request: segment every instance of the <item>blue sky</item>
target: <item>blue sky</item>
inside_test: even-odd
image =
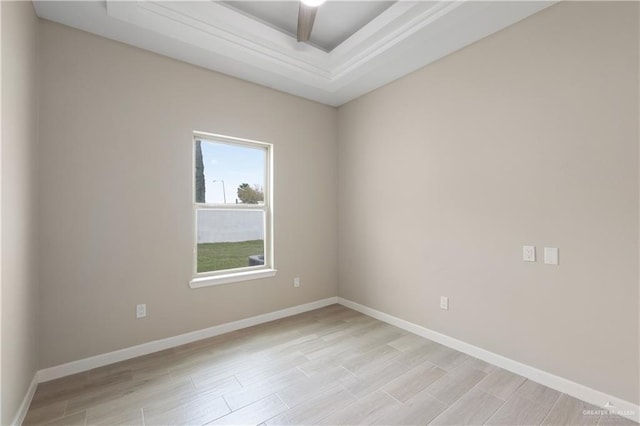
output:
[[[237,189],[240,184],[247,183],[252,186],[256,184],[264,189],[264,173],[265,151],[261,149],[211,142],[202,139],[201,145],[203,157],[206,194],[204,200],[208,203],[223,203],[223,185],[220,181],[224,180],[227,203],[235,204],[237,196]]]

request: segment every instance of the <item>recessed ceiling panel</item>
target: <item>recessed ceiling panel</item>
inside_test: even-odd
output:
[[[209,69],[329,105],[338,106],[420,68],[549,6],[556,1],[453,1],[449,0],[380,2],[368,1],[330,1],[320,7],[312,39],[325,50],[306,43],[296,43],[298,1],[263,2],[177,1],[147,0],[128,1],[112,0],[57,1],[36,1],[34,3],[38,17],[60,23]]]
[[[332,50],[392,5],[395,1],[328,1],[319,7],[311,35],[310,43],[328,52]],[[224,1],[223,3],[228,6],[290,35],[295,38],[298,16],[298,1]]]

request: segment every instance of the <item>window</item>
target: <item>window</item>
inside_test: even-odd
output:
[[[193,278],[190,287],[201,287],[276,275],[273,266],[271,196],[272,144],[197,132],[194,136],[194,162],[193,205],[195,225]]]

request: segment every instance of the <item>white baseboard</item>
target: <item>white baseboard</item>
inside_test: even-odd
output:
[[[38,384],[38,373],[36,373],[33,378],[29,386],[21,404],[10,426],[21,426],[26,416],[30,406]]]
[[[38,382],[44,382],[86,371],[103,366],[174,347],[256,325],[320,308],[337,303],[337,297],[332,297],[260,315],[211,327],[159,340],[154,341],[87,358],[40,370],[37,375]]]
[[[569,380],[505,357],[470,344],[407,321],[338,296],[338,303],[379,320],[454,349],[504,369],[561,392],[637,422],[639,421],[640,406]]]
[[[37,383],[51,380],[144,355],[260,324],[320,308],[337,303],[420,336],[452,348],[492,364],[579,399],[638,422],[640,410],[639,406],[616,397],[494,353],[410,322],[340,297],[332,297],[212,327],[103,354],[40,370],[34,378],[16,416],[12,425],[21,425],[27,412],[36,389]],[[613,404],[613,408],[608,404]]]

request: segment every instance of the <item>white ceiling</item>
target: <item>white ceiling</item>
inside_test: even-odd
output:
[[[41,17],[190,63],[333,106],[338,106],[407,74],[463,47],[517,22],[550,5],[556,1],[429,1],[365,2],[362,6],[350,1],[343,5],[328,2],[320,8],[312,37],[315,46],[296,42],[292,29],[297,21],[297,2],[247,2],[229,7],[228,2],[214,1],[136,1],[89,1],[34,1],[36,12]]]
[[[311,44],[327,52],[332,50],[392,5],[393,1],[330,1],[318,8],[310,40]],[[298,1],[223,1],[224,4],[259,20],[294,37],[296,36],[298,12]]]

